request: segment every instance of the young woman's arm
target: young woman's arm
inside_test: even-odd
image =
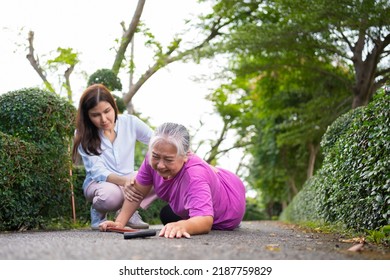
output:
[[[159,234],[159,236],[169,238],[179,238],[183,237],[190,238],[191,235],[204,234],[209,233],[212,227],[213,221],[213,216],[197,216],[184,220],[179,220],[181,221],[166,224],[162,229]]]
[[[114,173],[111,173],[107,178],[107,182],[113,183],[124,187],[124,191],[126,199],[132,201],[136,201],[141,202],[144,197],[142,193],[136,189],[134,185],[135,181],[135,176],[129,178],[125,176],[120,176]]]

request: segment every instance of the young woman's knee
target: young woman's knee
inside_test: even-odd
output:
[[[95,191],[92,201],[94,208],[102,212],[115,211],[119,210],[122,206],[124,198],[123,192],[122,191],[120,187],[110,183],[109,184],[105,183],[105,185],[103,182],[102,186]]]

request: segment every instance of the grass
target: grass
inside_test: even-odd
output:
[[[342,224],[334,224],[314,222],[304,222],[297,225],[301,228],[306,231],[310,231],[314,232],[330,234],[339,234],[346,237],[350,239],[359,238],[365,240],[365,242],[373,243],[377,245],[388,247],[390,246],[390,225],[387,225],[378,230],[367,230],[364,232],[357,232],[350,229],[345,228]]]

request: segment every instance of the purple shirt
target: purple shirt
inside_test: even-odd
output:
[[[227,170],[219,168],[213,168],[207,163],[196,155],[191,154],[179,173],[172,179],[164,179],[150,166],[147,155],[138,172],[136,179],[140,184],[146,186],[153,185],[156,194],[162,199],[168,202],[173,211],[179,216],[185,219],[197,216],[213,216],[214,220],[212,229],[231,230],[237,227],[240,223],[245,213],[246,200],[245,197],[245,188],[241,180],[234,174]]]

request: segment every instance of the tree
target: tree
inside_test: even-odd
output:
[[[230,23],[230,20],[222,22],[220,17],[212,18],[212,21],[208,20],[208,26],[203,30],[203,37],[200,37],[200,40],[193,40],[193,46],[186,48],[181,46],[182,38],[173,38],[172,42],[165,49],[160,43],[156,41],[153,35],[144,25],[141,21],[141,17],[146,0],[139,0],[130,23],[127,28],[124,22],[121,23],[123,32],[119,42],[111,71],[117,76],[124,65],[124,61],[128,58],[126,53],[130,44],[133,39],[136,32],[140,33],[147,38],[147,45],[156,47],[154,56],[155,60],[154,64],[147,69],[133,85],[129,88],[128,92],[124,92],[123,100],[127,106],[131,108],[130,104],[132,99],[145,82],[159,70],[176,61],[185,61],[192,59],[198,61],[203,57],[208,56],[210,42],[220,35],[220,30]],[[48,80],[43,68],[39,63],[39,59],[35,56],[33,44],[34,32],[31,30],[29,37],[29,53],[27,57],[35,70],[39,74],[45,85],[54,92],[52,84]],[[68,73],[72,71],[75,65],[70,64]],[[69,85],[67,88],[70,89]]]
[[[312,176],[321,161],[317,161],[320,139],[329,124],[346,110],[367,104],[375,91],[389,80],[390,65],[389,60],[390,20],[388,16],[390,2],[384,1],[364,0],[360,1],[350,0],[335,1],[281,0],[270,1],[264,0],[238,1],[220,0],[215,2],[210,18],[219,18],[230,22],[213,51],[224,54],[230,59],[227,65],[227,83],[220,88],[224,91],[223,98],[214,102],[221,115],[225,114],[218,106],[218,102],[223,102],[225,106],[238,105],[239,115],[236,127],[240,136],[239,142],[248,141],[247,151],[252,154],[251,169],[249,180],[253,186],[260,188],[265,199],[271,203],[276,200],[283,204],[290,201],[308,177]],[[222,96],[217,90],[214,96],[217,100]]]
[[[139,0],[137,7],[130,25],[126,28],[123,29],[123,33],[117,53],[113,64],[112,71],[117,74],[125,58],[125,53],[136,32],[141,30],[142,34],[148,38],[148,45],[152,45],[156,47],[154,64],[147,69],[134,84],[130,87],[128,92],[124,94],[123,99],[126,104],[130,104],[132,99],[145,82],[155,74],[159,70],[176,61],[185,61],[192,59],[198,61],[203,57],[209,56],[210,43],[221,35],[221,31],[225,26],[229,25],[231,21],[222,21],[220,17],[214,18],[209,22],[207,28],[203,29],[204,36],[191,47],[185,48],[181,46],[182,40],[181,38],[174,38],[165,51],[160,43],[155,40],[153,34],[140,23],[140,19],[145,1],[146,0]],[[124,22],[122,24],[123,28],[125,26]],[[133,107],[128,105],[128,108]]]
[[[257,74],[238,75],[216,90],[211,97],[219,113],[229,124],[231,129],[235,129],[239,137],[236,144],[245,147],[246,153],[251,155],[251,159],[247,165],[249,175],[246,179],[252,187],[260,191],[271,217],[275,214],[275,205],[279,205],[279,211],[291,201],[301,188],[306,179],[312,176],[315,170],[320,165],[322,157],[319,153],[319,143],[324,132],[339,114],[348,110],[350,104],[344,101],[349,96],[349,92],[341,80],[327,78],[313,72],[282,67],[278,69],[274,69]],[[349,74],[343,69],[333,68],[334,75],[344,76]]]
[[[72,48],[63,48],[59,47],[57,50],[58,56],[53,59],[50,59],[47,61],[48,67],[55,71],[60,70],[58,69],[65,65],[65,70],[61,76],[63,75],[63,81],[61,87],[65,88],[69,102],[73,101],[72,89],[71,88],[70,77],[75,67],[79,61],[78,53],[74,52]],[[53,85],[48,79],[46,71],[46,67],[42,66],[39,61],[39,57],[35,54],[34,43],[34,32],[30,31],[28,34],[28,53],[26,57],[29,61],[31,65],[43,81],[47,89],[52,92],[56,93],[55,87]]]
[[[127,108],[128,113],[134,113],[131,100],[134,96],[148,79],[152,77],[156,72],[174,62],[179,61],[185,62],[191,60],[198,62],[203,58],[211,57],[214,51],[211,45],[217,38],[223,34],[223,29],[235,20],[230,18],[225,19],[221,16],[211,17],[204,17],[200,16],[204,21],[201,27],[198,38],[192,38],[191,44],[187,43],[185,48],[181,38],[177,37],[173,38],[171,43],[165,48],[157,41],[154,36],[142,22],[141,17],[144,8],[145,0],[139,0],[130,23],[127,27],[125,23],[121,22],[123,32],[121,38],[118,40],[119,44],[116,50],[116,55],[111,69],[99,69],[91,75],[88,84],[93,83],[96,77],[99,76],[98,80],[102,81],[102,73],[105,76],[115,74],[117,80],[119,72],[129,64],[130,72],[132,76],[134,65],[132,55],[128,49],[132,42],[136,33],[138,33],[146,38],[146,45],[154,47],[154,62],[140,77],[135,83],[131,83],[127,92],[123,92],[123,101]],[[217,141],[212,141],[210,151],[206,158],[207,162],[215,162],[218,155],[228,152],[231,148],[219,151],[219,147],[225,137],[227,132],[230,128],[229,123],[224,119],[225,125],[220,134]],[[39,64],[38,56],[31,64],[49,89],[54,91],[54,87],[49,83],[44,70]],[[28,56],[34,58],[33,35],[28,42],[32,53]],[[67,83],[67,89],[70,89],[70,83]],[[70,68],[73,70],[75,65]],[[112,76],[109,80],[113,81]]]
[[[354,78],[349,85],[352,96],[352,108],[366,105],[376,90],[388,82],[390,78],[390,62],[389,58],[390,50],[390,3],[386,0],[333,0],[329,1],[317,0],[276,0],[272,1],[250,1],[259,3],[260,8],[247,12],[258,16],[256,21],[247,21],[238,28],[233,29],[227,48],[229,52],[244,54],[250,59],[254,57],[264,56],[273,57],[276,68],[282,64],[300,68],[302,60],[310,60],[314,58],[320,58],[325,63],[334,63],[353,69]],[[321,67],[311,70],[321,72],[325,75],[331,74]],[[219,5],[229,5],[231,1],[220,0]],[[279,53],[291,53],[287,56],[279,57]],[[242,5],[248,7],[246,3],[239,3]]]

